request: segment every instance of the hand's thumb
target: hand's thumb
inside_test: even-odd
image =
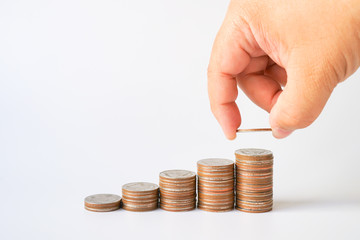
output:
[[[329,73],[329,65],[317,63],[316,65],[308,63],[306,64],[296,64],[288,68],[287,71],[288,78],[287,83],[283,91],[278,98],[270,113],[270,124],[273,130],[273,135],[277,138],[283,138],[287,136],[296,129],[305,128],[314,122],[321,112],[325,105],[332,91],[336,85],[337,79]]]

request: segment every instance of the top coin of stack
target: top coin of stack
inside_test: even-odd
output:
[[[196,205],[196,174],[193,172],[185,170],[169,170],[159,173],[160,198],[160,207],[165,210],[170,211],[187,211],[195,209]]]
[[[86,209],[90,211],[101,212],[106,212],[116,210],[120,208],[120,205],[121,197],[117,195],[111,194],[94,194],[96,195],[91,195],[85,198],[84,202],[85,206],[85,210]]]
[[[236,150],[235,154],[236,158],[237,176],[236,199],[236,208],[241,211],[257,213],[271,211],[273,203],[273,154],[270,150],[247,148],[249,149],[242,149]]]
[[[203,210],[210,211],[219,212],[232,210],[234,207],[234,162],[227,159],[212,158],[208,159],[204,159],[197,162],[198,172],[198,207]]]
[[[159,188],[156,184],[144,182],[133,182],[135,183],[130,183],[123,185],[122,189],[122,193],[123,197],[122,196],[123,207],[125,210],[142,212],[143,211],[148,211],[156,209],[158,206],[158,192]]]

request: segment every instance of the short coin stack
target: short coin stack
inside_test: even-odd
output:
[[[160,207],[165,210],[178,212],[181,211],[187,211],[195,209],[196,205],[196,174],[193,172],[185,170],[168,170],[160,173],[159,175],[160,197]]]
[[[158,201],[159,189],[158,185],[152,183],[142,182],[133,182],[135,183],[130,183],[123,185],[122,190],[122,201],[124,210],[143,212],[144,211],[148,211],[157,209],[158,205]]]
[[[273,203],[272,196],[273,198],[273,154],[270,150],[247,148],[249,149],[240,149],[235,151],[237,172],[236,203],[236,209],[247,212],[257,213],[271,211]]]
[[[117,195],[111,194],[97,194],[86,197],[84,201],[86,211],[87,210],[97,212],[105,212],[112,211],[116,210],[120,208],[120,205],[121,197]]]
[[[214,158],[204,159],[197,162],[198,172],[198,207],[203,210],[216,212],[220,212],[232,210],[234,207],[234,162],[230,160],[226,159]]]

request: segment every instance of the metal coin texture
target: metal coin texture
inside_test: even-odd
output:
[[[213,212],[220,212],[229,211],[234,208],[234,200],[235,196],[234,191],[234,185],[235,181],[234,172],[234,162],[230,160],[226,159],[216,158],[210,158],[201,160],[197,161],[198,179],[198,208],[202,210]]]
[[[121,197],[117,195],[111,194],[94,194],[96,195],[91,195],[85,198],[84,201],[84,205],[86,210],[98,212],[103,212],[112,211],[116,210],[120,208]]]
[[[123,209],[130,211],[134,211],[138,212],[149,211],[154,210],[158,208],[159,194],[159,189],[158,185],[152,183],[144,182],[134,182],[123,185],[122,190],[122,197]]]
[[[167,211],[179,212],[192,210],[196,208],[196,175],[194,172],[186,170],[179,170],[168,170],[164,171],[159,174],[160,198],[160,208]]]
[[[246,212],[257,213],[267,212],[272,210],[273,202],[273,154],[270,150],[251,148],[247,148],[245,149],[240,149],[235,151],[236,161],[236,209]]]

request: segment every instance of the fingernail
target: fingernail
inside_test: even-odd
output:
[[[289,130],[287,130],[280,128],[273,128],[272,131],[274,137],[279,139],[284,138],[290,135],[293,131]]]

